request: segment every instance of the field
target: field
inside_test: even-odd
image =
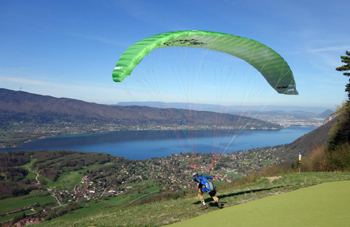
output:
[[[48,195],[43,195],[43,192],[37,190],[35,191],[31,191],[31,193],[27,195],[23,196],[10,198],[1,200],[0,213],[1,214],[11,211],[23,208],[27,208],[31,205],[33,205],[36,203],[42,204],[48,201],[51,201],[56,202],[54,198],[52,196]],[[18,213],[16,213],[0,217],[0,222],[3,222],[11,219],[15,216],[23,213],[23,212],[28,215],[34,213],[34,212],[30,210],[26,210]]]
[[[232,173],[228,173],[226,174],[235,178],[242,178],[243,176],[238,174]]]
[[[160,188],[154,184],[155,183],[151,180],[146,180],[139,183],[129,183],[125,185],[127,186],[131,186],[134,188],[134,192],[132,193],[130,197],[133,200],[129,203],[132,203],[138,201],[138,200],[146,198],[152,194],[157,193],[159,192]],[[143,187],[144,185],[148,185],[147,187]],[[140,192],[142,191],[143,193]]]
[[[124,206],[105,207],[101,209],[88,210],[88,208],[82,208],[79,212],[85,211],[85,217],[77,218],[69,218],[74,216],[75,211],[71,214],[37,225],[40,226],[160,226],[185,220],[213,212],[223,212],[232,208],[237,209],[245,206],[237,204],[245,204],[249,205],[253,200],[262,201],[261,199],[267,197],[275,198],[277,194],[282,194],[293,191],[303,194],[303,190],[296,190],[306,188],[317,185],[327,182],[350,180],[350,173],[293,173],[291,174],[282,174],[281,178],[274,180],[271,184],[269,179],[263,178],[256,179],[256,181],[242,186],[237,186],[223,185],[218,187],[218,196],[222,202],[224,209],[219,211],[216,205],[209,196],[205,197],[208,205],[208,209],[199,209],[200,203],[196,195],[191,194],[185,198],[136,206],[125,204]],[[126,198],[120,197],[120,201],[114,200],[119,197],[107,201],[111,205],[115,205],[122,201],[124,203]],[[324,202],[324,208],[326,209],[328,204]],[[253,204],[252,209],[257,209]],[[296,217],[291,213],[294,218]],[[300,205],[304,204],[300,202]]]
[[[117,196],[109,198],[108,200],[100,200],[97,204],[93,199],[89,202],[85,203],[80,203],[83,208],[78,210],[73,211],[70,213],[59,218],[60,219],[68,221],[73,221],[78,218],[82,218],[89,217],[96,212],[100,212],[104,210],[109,210],[112,208],[117,208],[124,207],[136,201],[142,197],[142,199],[146,198],[153,194],[150,192],[159,192],[159,187],[155,185],[152,180],[146,180],[139,183],[130,183],[126,185],[133,188],[126,194],[121,194]],[[89,207],[85,207],[86,203]],[[145,187],[147,184],[147,188]]]
[[[252,162],[247,161],[243,161],[239,163],[246,164],[247,164],[247,165],[251,163]]]
[[[258,164],[263,165],[267,165],[271,164],[271,161],[269,160],[266,160],[262,161]]]
[[[0,212],[1,214],[10,211],[18,209],[32,205],[38,202],[40,204],[47,201],[55,201],[55,200],[52,196],[48,195],[42,196],[43,193],[40,191],[33,191],[29,194],[24,196],[10,198],[1,200]]]
[[[32,172],[29,172],[28,175],[27,174],[25,178],[31,180],[29,181],[34,181],[36,178],[36,174]]]
[[[83,175],[81,171],[72,171],[70,172],[66,172],[60,175],[60,176],[56,182],[55,180],[55,182],[46,178],[47,186],[55,188],[64,190],[67,189],[73,189],[75,184],[76,184],[81,181],[81,179]]]
[[[22,211],[18,213],[15,213],[1,217],[0,218],[0,222],[5,222],[9,220],[18,215],[20,215],[24,213],[27,215],[29,215],[35,213],[31,210],[24,210],[26,211]]]
[[[83,176],[83,173],[87,171],[87,170],[91,170],[95,168],[96,168],[97,165],[90,165],[92,166],[84,167],[84,169],[77,171],[66,172],[60,175],[60,177],[55,181],[53,181],[47,178],[45,179],[47,183],[47,186],[52,187],[59,189],[66,190],[64,189],[72,190],[76,184],[80,182]]]

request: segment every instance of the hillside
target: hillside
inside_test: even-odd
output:
[[[110,106],[65,98],[56,98],[49,96],[45,96],[19,91],[13,91],[5,89],[0,89],[0,116],[4,125],[6,122],[35,121],[39,123],[53,123],[59,121],[67,121],[86,122],[90,121],[111,122],[126,125],[145,125],[149,124],[166,125],[188,125],[189,121],[196,121],[196,125],[208,125],[212,126],[216,124],[216,113],[205,111],[197,111],[191,115],[190,111],[179,109],[164,109],[136,106]],[[235,121],[236,115],[227,114],[225,120],[221,125],[230,125]],[[280,128],[275,124],[267,123],[259,120],[254,127],[271,127]],[[252,118],[248,118],[245,122],[250,122]]]
[[[309,126],[318,127],[322,125],[324,120],[331,114],[334,112],[330,109],[319,107],[288,106],[279,106],[269,105],[268,107],[264,106],[243,106],[239,105],[227,106],[205,104],[175,103],[149,102],[120,102],[117,106],[127,106],[134,105],[152,107],[160,108],[165,107],[181,109],[190,109],[190,107],[196,106],[196,109],[202,111],[222,112],[226,112],[232,114],[252,116],[259,116],[260,120],[281,125],[285,127],[292,126]],[[264,113],[262,115],[261,110],[264,109]],[[243,111],[243,110],[251,109],[248,111]]]
[[[292,106],[275,106],[271,105],[268,109],[270,110],[266,112],[272,112],[270,113],[281,111],[285,113],[299,111],[316,114],[321,113],[327,111],[328,108],[320,107],[314,107]],[[166,104],[161,102],[120,102],[116,104],[119,106],[134,106],[132,105],[143,106],[162,108],[166,105],[172,108],[189,109],[190,107],[189,103],[174,103],[176,102]],[[222,109],[222,105],[206,104],[196,104],[198,110],[209,111],[216,111]],[[236,112],[241,110],[245,108],[247,106],[236,105],[234,106],[225,107],[225,109],[228,108],[228,112]],[[261,106],[257,106],[257,109],[260,109]],[[195,104],[191,104],[192,106]]]
[[[13,217],[19,219],[17,208],[33,205],[40,198],[40,204],[35,207],[36,214],[27,210],[27,214],[43,218],[47,221],[54,218],[51,222],[45,222],[45,226],[60,226],[65,225],[86,226],[92,219],[95,226],[112,225],[117,218],[119,225],[130,226],[136,225],[141,226],[159,226],[179,221],[217,210],[216,204],[207,199],[209,208],[205,210],[198,209],[199,203],[195,194],[191,189],[193,185],[189,176],[193,170],[189,164],[190,160],[185,154],[139,161],[134,161],[105,154],[64,151],[30,151],[28,152],[5,152],[0,155],[3,175],[0,180],[2,187],[2,194],[6,199],[0,200],[0,204],[11,204],[11,208],[3,208],[2,212],[13,211],[17,213],[4,215],[0,220],[9,220]],[[286,174],[272,183],[267,179],[261,179],[250,182],[242,178],[243,186],[236,185],[237,179],[256,170],[259,170],[270,164],[278,164],[287,159],[292,160],[296,158],[299,148],[304,155],[310,151],[304,147],[310,147],[323,141],[327,138],[329,129],[336,119],[298,139],[291,144],[274,147],[254,149],[227,154],[211,173],[219,178],[219,197],[225,207],[231,206],[269,196],[329,181],[350,179],[348,173],[324,173]],[[208,172],[207,163],[211,154],[198,154],[196,159],[201,165],[200,171],[204,173]],[[41,211],[52,207],[56,208],[46,212]],[[134,212],[138,213],[137,219]]]
[[[315,185],[325,182],[350,180],[350,173],[304,173],[302,174],[295,173],[291,174],[282,174],[281,178],[270,182],[269,178],[262,178],[257,182],[253,182],[249,184],[226,187],[224,186],[218,188],[218,196],[225,208],[219,211],[215,203],[206,194],[205,198],[208,205],[208,209],[199,209],[200,203],[197,196],[193,193],[181,198],[175,200],[165,201],[160,201],[137,206],[133,205],[127,205],[120,207],[105,207],[92,213],[86,211],[83,214],[84,208],[80,210],[38,225],[39,226],[162,226],[173,223],[180,222],[202,215],[211,214],[216,215],[216,212],[224,212],[229,208],[240,209],[245,204],[255,200],[259,201],[264,197],[275,198],[276,195]],[[253,210],[261,210],[256,205]],[[236,213],[231,213],[232,215],[226,217],[229,218]],[[292,213],[290,218],[295,218]],[[252,215],[247,214],[249,219]],[[270,213],[264,215],[270,216]],[[269,226],[268,223],[263,226]],[[312,210],[308,212],[312,214]]]
[[[301,153],[303,157],[309,154],[310,151],[318,145],[321,144],[325,144],[329,137],[329,133],[332,126],[336,123],[337,119],[338,118],[333,119],[322,126],[299,138],[292,142],[292,143],[281,146],[276,149],[273,153],[278,156],[283,157],[288,160],[295,160],[298,156],[299,152]]]
[[[242,117],[232,114],[225,114],[225,116],[221,116],[216,113],[207,111],[191,111],[183,109],[163,109],[141,106],[111,106],[86,102],[78,100],[39,95],[20,91],[14,91],[0,88],[0,147],[9,147],[18,146],[23,143],[36,139],[55,136],[61,134],[87,134],[126,130],[177,130],[192,129],[190,130],[225,129],[230,128],[233,124],[236,128],[273,129],[280,129],[283,127],[278,124],[265,122],[247,117]]]
[[[126,204],[141,204],[156,200],[184,197],[187,193],[192,193],[193,183],[190,176],[193,171],[191,163],[196,162],[200,171],[204,173],[209,171],[208,160],[215,158],[212,154],[204,154],[198,153],[196,157],[190,157],[186,154],[178,154],[160,158],[155,158],[135,161],[102,153],[82,152],[58,150],[52,151],[40,150],[38,151],[28,151],[0,152],[0,222],[9,220],[22,211],[29,215],[33,213],[29,210],[29,206],[35,206],[35,210],[41,218],[48,220],[65,214],[69,211],[79,209],[75,214],[84,215],[85,212],[92,213],[107,205],[120,207]],[[236,152],[225,156],[223,161],[212,170],[211,174],[215,175],[219,181],[217,185],[226,184],[235,181],[251,169],[259,168],[269,163],[267,155],[262,154],[259,158],[264,160],[262,164],[258,164],[259,161],[253,161],[248,164],[244,161],[250,155],[245,152]],[[57,214],[50,212],[40,213],[41,209],[54,207],[59,210]]]
[[[1,176],[0,221],[11,221],[15,223],[23,219],[23,212],[29,217],[45,220],[44,226],[87,226],[88,224],[96,226],[109,226],[117,224],[123,226],[159,226],[195,217],[218,209],[215,203],[206,195],[205,198],[209,209],[199,209],[199,203],[191,176],[192,170],[185,155],[174,155],[167,157],[138,161],[134,161],[105,154],[67,151],[29,151],[27,152],[6,152],[0,153],[1,167]],[[287,192],[325,182],[350,179],[349,173],[293,173],[291,168],[287,174],[278,174],[274,179],[268,176],[275,176],[273,172],[269,173],[274,175],[261,175],[238,179],[239,175],[232,171],[235,166],[227,166],[211,172],[210,174],[217,176],[219,181],[214,182],[218,187],[218,195],[225,209],[249,201]],[[239,163],[247,167],[249,152],[235,152],[225,157],[225,164]],[[206,154],[198,154],[203,166],[208,157],[202,157]],[[237,179],[233,181],[226,179],[228,175]],[[249,169],[255,166],[248,164]],[[203,174],[207,171],[202,169]]]
[[[324,119],[328,117],[329,116],[335,112],[333,111],[328,109],[328,110],[325,111],[320,114],[317,115],[317,117],[321,118],[325,118]]]

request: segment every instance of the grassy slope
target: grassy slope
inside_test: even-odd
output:
[[[11,214],[6,216],[0,217],[0,222],[5,222],[11,219],[16,216],[21,215],[24,213],[27,215],[29,215],[35,213],[31,210],[25,210],[27,211],[22,211],[18,213]]]
[[[130,206],[106,208],[95,212],[88,212],[85,217],[77,219],[70,219],[64,216],[39,225],[46,226],[159,226],[188,219],[218,210],[215,203],[206,195],[206,200],[209,208],[204,210],[199,209],[200,204],[197,197],[192,195],[187,198],[162,202],[148,204],[140,206]],[[283,174],[281,178],[270,183],[268,179],[259,179],[254,183],[240,187],[223,190],[219,189],[218,196],[226,208],[235,205],[244,203],[273,195],[279,194],[310,186],[326,182],[350,180],[350,173],[296,173],[292,174]],[[235,206],[237,209],[243,206]]]
[[[138,197],[146,198],[151,195],[146,195],[138,193],[137,187],[146,184],[150,186],[149,188],[142,190],[148,193],[156,191],[159,191],[160,188],[154,184],[153,180],[148,179],[139,183],[130,183],[126,186],[132,186],[136,190],[131,194],[121,194],[115,197],[113,197],[108,200],[100,200],[97,204],[93,200],[86,203],[80,203],[84,207],[88,203],[89,207],[76,210],[64,216],[59,218],[68,222],[73,221],[78,218],[82,218],[91,217],[91,213],[92,214],[106,210],[111,210],[107,207],[119,207],[124,206],[129,203],[133,201],[137,201]]]
[[[55,181],[49,180],[51,179],[45,178],[45,179],[47,183],[47,186],[52,187],[59,189],[63,189],[72,190],[76,184],[80,182],[83,176],[84,172],[88,171],[86,170],[90,170],[90,171],[98,166],[100,166],[96,164],[94,165],[88,166],[83,168],[83,169],[76,171],[66,172],[61,174],[59,178]]]
[[[267,165],[271,164],[271,161],[269,160],[265,160],[259,163],[261,165]]]
[[[349,212],[350,214],[350,181],[342,181],[340,182],[330,182],[298,190],[292,192],[269,197],[221,210],[209,213],[205,215],[171,225],[175,227],[196,226],[212,226],[213,222],[217,226],[244,226],[248,227],[253,226],[267,227],[274,226],[284,226],[288,227],[299,226],[348,226],[350,219]]]
[[[35,191],[31,191],[31,193],[27,195],[23,196],[10,198],[1,200],[0,213],[5,213],[5,212],[14,210],[30,206],[28,205],[33,205],[38,202],[40,204],[41,204],[47,201],[56,201],[53,197],[49,195],[45,196],[39,196],[43,193],[35,189]]]

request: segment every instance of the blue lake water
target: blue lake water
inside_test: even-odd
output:
[[[249,131],[245,133],[238,134],[233,139],[232,135],[227,136],[226,132],[222,132],[219,136],[213,131],[195,131],[196,135],[188,135],[186,131],[122,131],[99,134],[72,136],[60,136],[33,141],[25,144],[17,148],[6,148],[0,149],[0,151],[5,152],[20,150],[28,151],[29,150],[69,150],[89,152],[100,152],[136,160],[167,156],[178,153],[193,152],[226,154],[242,150],[248,150],[252,148],[256,148],[280,145],[290,143],[296,139],[316,129],[315,127],[288,127],[275,131]]]

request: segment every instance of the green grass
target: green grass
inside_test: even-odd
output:
[[[252,162],[248,161],[243,161],[239,163],[246,164],[250,164]]]
[[[243,176],[239,174],[229,173],[227,173],[227,175],[232,176],[234,178],[242,178]]]
[[[208,213],[219,210],[216,205],[209,196],[205,195],[205,198],[208,205],[208,209],[199,209],[200,203],[198,197],[192,194],[186,198],[142,205],[138,206],[133,206],[127,205],[119,207],[106,208],[101,210],[94,208],[90,210],[84,208],[78,212],[83,212],[85,217],[70,219],[68,215],[37,225],[48,226],[140,226],[160,226],[189,219]],[[281,174],[282,178],[276,180],[271,183],[265,178],[257,178],[254,182],[241,186],[237,186],[230,184],[226,184],[218,187],[218,196],[222,202],[225,209],[236,205],[245,203],[274,195],[281,194],[299,189],[304,188],[326,182],[350,180],[350,173],[293,173],[291,174]],[[118,204],[118,201],[109,200],[111,203]],[[119,199],[124,202],[129,198],[123,198]]]
[[[3,140],[15,140],[11,137],[5,136],[0,138]]]
[[[32,159],[30,162],[24,165],[20,166],[21,167],[22,167],[28,170],[28,166],[30,169],[32,164],[35,160],[36,162],[36,159]]]
[[[259,163],[261,165],[267,165],[271,164],[271,161],[269,160],[264,160]]]
[[[20,167],[24,168],[29,171],[29,172],[25,178],[25,179],[29,179],[31,181],[37,180],[36,179],[37,174],[31,169],[31,168],[32,163],[37,159],[32,159],[31,162],[28,163],[24,165],[20,166]]]
[[[141,182],[137,183],[128,183],[124,186],[133,186],[137,185],[150,184],[148,185],[154,184],[154,183],[152,179],[147,179],[149,180],[145,180]]]
[[[2,173],[0,173],[0,176],[4,177],[5,181],[6,179],[6,175]]]
[[[216,181],[214,182],[215,186],[218,186],[216,187],[227,184],[227,182],[223,181]]]
[[[60,176],[57,181],[53,181],[49,179],[46,178],[47,186],[52,187],[59,189],[69,189],[69,190],[73,189],[74,185],[81,181],[83,174],[80,174],[79,171],[73,171],[71,172],[66,172],[60,175]]]
[[[35,190],[36,191],[31,191],[30,194],[23,196],[10,198],[1,200],[0,213],[4,213],[8,211],[15,210],[20,208],[27,207],[30,205],[34,205],[37,202],[42,203],[46,201],[55,201],[54,197],[50,196],[51,195],[43,196],[38,196],[36,195],[40,195],[43,193],[41,191]]]
[[[91,170],[97,167],[98,166],[97,164],[95,165],[88,166],[83,169],[76,171],[66,172],[60,175],[60,177],[55,181],[49,180],[51,179],[45,178],[48,187],[54,187],[58,189],[65,189],[72,190],[77,183],[81,182],[81,180],[84,174],[87,170]]]
[[[27,210],[25,211],[21,211],[21,212],[8,215],[1,217],[0,218],[0,222],[2,222],[7,221],[11,219],[15,216],[22,214],[23,214],[23,212],[27,215],[35,213],[31,210]]]
[[[133,192],[130,196],[130,201],[127,202],[131,202],[133,201],[135,202],[139,200],[140,199],[144,199],[156,193],[152,193],[155,192],[159,192],[160,188],[159,186],[155,185],[154,181],[150,179],[137,183],[129,183],[125,185],[134,187],[129,191],[133,191]],[[144,188],[145,185],[149,185],[151,187],[144,189]],[[138,193],[139,190],[142,193]],[[128,192],[127,190],[126,193]],[[151,193],[153,194],[148,194]]]
[[[127,191],[114,197],[111,197],[107,200],[99,199],[99,203],[96,203],[92,200],[86,203],[80,203],[84,208],[76,210],[68,214],[58,218],[55,220],[73,221],[79,218],[91,217],[91,213],[92,214],[106,210],[110,210],[112,208],[105,208],[108,207],[122,207],[130,204],[134,200],[142,196],[142,200],[150,195],[145,196],[139,193],[137,187],[142,186],[146,184],[150,185],[151,187],[141,191],[148,193],[155,191],[159,191],[159,187],[154,184],[153,180],[149,179],[138,183],[129,183],[125,185],[134,187],[130,190],[136,190],[129,195]],[[88,204],[90,207],[85,208],[85,204]]]
[[[135,199],[135,197],[131,197],[130,195],[126,194],[120,194],[120,195],[113,197],[111,197],[107,200],[101,200],[97,203],[96,203],[92,200],[86,203],[81,203],[82,207],[84,207],[78,210],[76,210],[68,214],[58,218],[54,220],[56,220],[69,221],[67,222],[73,221],[79,218],[87,218],[91,216],[91,214],[93,214],[97,212],[103,212],[104,210],[108,210],[112,209],[106,207],[122,207],[129,204],[131,201]],[[84,206],[87,203],[90,207],[85,208]]]
[[[154,183],[155,182],[151,179],[150,179],[137,183],[128,183],[124,186],[132,186],[133,188],[133,189],[141,186],[148,185],[151,187],[144,190],[147,192],[158,191],[161,189]]]
[[[30,172],[26,175],[25,179],[29,179],[30,181],[34,181],[36,178],[36,174],[32,172]]]
[[[107,208],[104,207],[111,206],[122,206],[129,202],[130,200],[129,196],[125,195],[118,195],[120,196],[113,197],[106,201],[102,200],[99,201],[101,202],[96,203],[92,200],[86,203],[80,204],[84,207],[85,204],[87,204],[91,207],[86,208],[82,208],[78,210],[76,210],[68,214],[61,217],[57,218],[57,220],[59,219],[65,221],[73,221],[77,219],[78,218],[83,218],[88,217],[97,212],[100,212]]]

